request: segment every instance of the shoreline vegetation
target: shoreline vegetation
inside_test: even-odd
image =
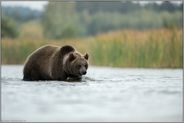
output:
[[[91,65],[100,66],[122,67],[155,68],[182,68],[183,64],[182,63],[183,56],[182,51],[182,28],[159,28],[161,29],[137,30],[129,29],[110,32],[98,34],[94,36],[84,38],[64,39],[58,39],[51,40],[53,39],[33,38],[19,38],[13,39],[7,38],[3,38],[1,43],[2,59],[2,64],[23,64],[27,56],[35,50],[41,46],[49,44],[53,45],[62,46],[67,44],[75,47],[79,51],[83,53],[88,52],[90,56],[89,59]]]

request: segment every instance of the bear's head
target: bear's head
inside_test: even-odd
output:
[[[88,59],[89,55],[87,53],[84,55],[79,54],[81,53],[75,52],[70,52],[68,55],[68,56],[65,63],[64,68],[65,72],[71,76],[72,77],[81,77],[81,76],[86,74],[87,73],[88,65]]]

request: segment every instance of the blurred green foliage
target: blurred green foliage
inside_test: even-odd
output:
[[[19,29],[20,33],[24,33],[24,29],[21,28],[25,23],[36,22],[35,25],[41,25],[42,31],[44,38],[56,39],[67,38],[73,38],[77,37],[95,35],[99,33],[107,32],[122,29],[134,29],[139,30],[157,28],[167,28],[182,27],[182,4],[177,5],[172,3],[168,1],[163,1],[162,4],[157,4],[153,2],[149,2],[149,3],[144,5],[144,6],[132,1],[80,1],[70,2],[64,1],[58,2],[50,1],[45,7],[44,11],[31,10],[31,9],[24,7],[2,7],[2,17],[8,17],[8,20],[14,21]],[[5,30],[6,22],[2,20],[2,30]],[[11,30],[15,30],[13,26],[10,26]],[[9,31],[5,34],[8,35]],[[30,33],[25,35],[31,35]],[[13,38],[15,36],[9,36]]]
[[[95,36],[91,38],[72,39],[58,40],[51,40],[49,41],[33,39],[28,40],[22,39],[23,40],[17,39],[3,39],[2,44],[2,64],[23,64],[27,56],[32,52],[41,46],[47,44],[58,45],[56,46],[70,45],[74,46],[79,52],[83,53],[88,52],[90,57],[89,56],[89,61],[91,65],[105,66],[122,67],[143,67],[148,68],[146,67],[159,68],[182,68],[183,64],[182,59],[183,59],[182,48],[182,29],[176,29],[158,29],[142,31],[130,30],[125,30],[107,33],[102,34]]]
[[[43,15],[42,22],[43,27],[45,36],[49,38],[53,38],[57,39],[62,38],[70,38],[83,36],[90,35],[94,35],[102,32],[106,32],[115,30],[120,29],[129,29],[129,28],[141,30],[144,29],[157,28],[168,27],[166,28],[175,27],[181,27],[182,23],[182,9],[180,5],[171,4],[170,2],[164,2],[160,5],[156,4],[150,4],[143,6],[139,4],[131,2],[124,2],[117,1],[113,2],[51,2],[45,7],[45,11]]]
[[[1,35],[3,39],[5,37],[14,38],[18,36],[18,27],[16,26],[16,22],[12,19],[6,16],[3,16],[1,22],[2,20],[1,24],[2,22],[1,27],[1,31],[2,29]]]
[[[15,6],[2,6],[2,15],[7,16],[10,18],[11,18],[16,21],[17,24],[19,24],[32,20],[40,20],[40,19],[42,15],[42,11],[34,10],[31,9],[27,7]]]
[[[147,67],[158,68],[181,68],[183,64],[182,63],[182,32],[176,29],[171,29],[167,30],[162,30],[142,31],[138,32],[134,31],[121,32],[98,36],[93,44],[91,50],[91,57],[93,64],[101,66],[125,67],[142,67],[149,68]]]
[[[26,30],[28,30],[29,29],[24,30],[24,28],[21,27],[24,26],[25,23],[29,24],[30,23],[28,22],[33,20],[39,22],[40,18],[41,18],[42,12],[35,10],[31,10],[30,8],[24,7],[14,6],[16,7],[6,6],[2,6],[2,15],[1,28],[2,32],[1,34],[3,38],[19,38],[17,37],[22,36],[21,33],[25,33]],[[28,28],[33,28],[29,26]],[[29,33],[33,33],[35,32],[31,32]],[[36,23],[39,24],[40,26],[40,23]],[[28,38],[30,38],[29,36]]]
[[[49,2],[44,11],[37,17],[32,10],[29,10],[30,15],[26,14],[26,11],[16,11],[16,7],[10,11],[2,8],[3,12],[2,21],[2,60],[3,64],[22,64],[30,53],[44,44],[53,44],[61,46],[68,44],[74,46],[78,51],[89,52],[90,56],[90,64],[97,65],[123,67],[158,67],[181,68],[183,64],[182,59],[183,59],[182,48],[182,4],[176,5],[169,2],[164,2],[161,4],[150,3],[143,6],[139,4],[130,2],[107,2],[83,2],[78,1],[76,2]],[[89,37],[82,38],[87,35]],[[14,38],[16,39],[9,39]]]
[[[63,2],[53,2],[49,3],[45,10],[44,15],[43,13],[42,25],[43,23],[44,32],[45,36],[49,38],[53,38],[57,39],[62,38],[75,37],[81,35],[82,31],[83,31],[81,23],[79,21],[79,16],[75,13],[74,4],[70,4]]]

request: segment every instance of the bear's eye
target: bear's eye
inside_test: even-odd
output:
[[[88,67],[86,63],[85,66],[86,69]]]

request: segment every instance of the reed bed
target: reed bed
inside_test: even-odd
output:
[[[2,39],[2,64],[23,64],[27,56],[36,49],[43,45],[49,44],[61,46],[66,44],[73,45],[79,51],[83,53],[88,52],[90,55],[90,64],[100,66],[125,67],[144,67],[149,68],[147,67],[154,68],[181,68],[183,64],[182,59],[183,59],[182,48],[182,29],[174,28],[170,29],[160,29],[144,30],[140,31],[136,30],[121,30],[113,32],[109,32],[86,38],[70,39],[57,40],[39,39],[40,40],[32,39],[32,40],[24,38],[18,39]]]

